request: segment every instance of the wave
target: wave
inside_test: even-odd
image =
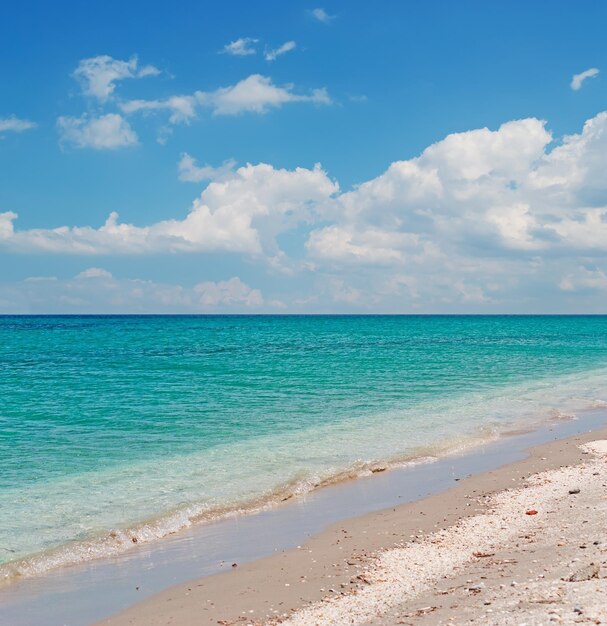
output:
[[[56,568],[79,564],[95,559],[119,555],[141,544],[150,543],[177,533],[199,523],[217,521],[236,516],[253,514],[282,504],[295,498],[304,496],[315,490],[384,472],[392,469],[433,462],[446,455],[462,452],[473,447],[491,442],[500,436],[496,431],[440,445],[427,446],[402,457],[368,462],[358,462],[347,468],[331,474],[306,476],[279,485],[271,492],[231,504],[218,506],[198,505],[189,505],[127,528],[117,529],[80,541],[76,541],[0,565],[0,578],[5,584],[23,578],[39,575]]]

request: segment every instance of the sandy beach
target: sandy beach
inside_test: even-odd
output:
[[[607,46],[607,2],[363,1],[88,2],[4,2],[0,27],[0,230],[0,626],[319,626],[607,624]]]
[[[421,500],[334,524],[302,545],[247,564],[230,564],[229,571],[172,587],[101,623],[106,625],[223,624],[289,623],[294,625],[351,624],[477,624],[604,623],[607,618],[607,434],[607,428],[534,447],[527,459],[481,474],[455,480],[455,487]]]

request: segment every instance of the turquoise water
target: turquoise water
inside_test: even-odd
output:
[[[0,571],[4,576],[25,575],[122,550],[158,538],[202,519],[267,505],[340,477],[367,473],[376,465],[433,457],[487,439],[509,429],[569,415],[607,403],[607,317],[247,316],[138,317],[134,316],[0,317]]]

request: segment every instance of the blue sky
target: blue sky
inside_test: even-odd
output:
[[[0,312],[604,312],[607,289],[607,183],[607,138],[604,29],[607,7],[604,2],[348,2],[182,3],[178,9],[167,3],[20,3],[5,9],[0,26],[0,74],[4,87],[0,107],[0,276]]]

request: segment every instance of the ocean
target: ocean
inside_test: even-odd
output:
[[[133,548],[207,519],[238,515],[265,507],[329,483],[406,463],[429,462],[442,455],[551,420],[576,418],[582,411],[607,405],[607,316],[4,316],[0,318],[0,574],[6,581]]]

